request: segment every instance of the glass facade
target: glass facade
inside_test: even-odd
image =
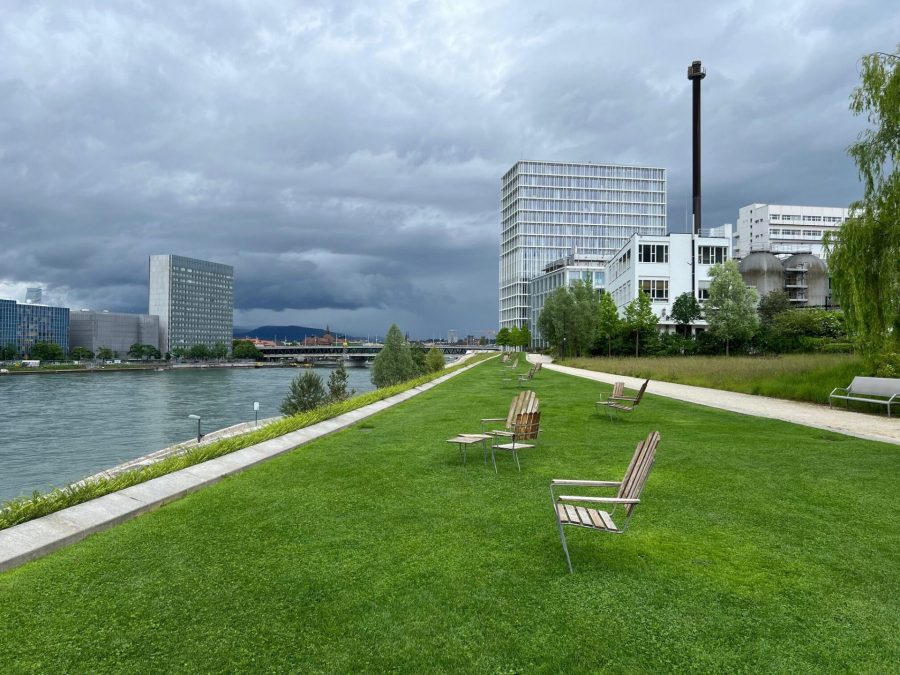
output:
[[[69,350],[69,308],[30,304],[20,304],[11,300],[0,300],[0,345],[6,346],[14,343],[20,356],[29,356],[33,344],[41,342],[59,345],[67,354]]]
[[[540,274],[551,262],[575,252],[607,261],[633,234],[666,235],[666,170],[654,167],[519,161],[503,176],[501,182],[501,224],[499,281],[500,299],[500,326],[509,328],[530,322],[529,281]]]
[[[194,345],[201,344],[211,347],[220,342],[231,348],[233,332],[233,266],[172,255],[150,256],[150,283],[149,314],[159,316],[160,350],[166,352],[179,348],[188,349]]]

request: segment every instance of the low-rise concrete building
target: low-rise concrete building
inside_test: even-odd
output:
[[[80,310],[71,312],[69,324],[69,341],[71,347],[84,347],[95,353],[102,347],[109,348],[120,356],[125,356],[133,344],[151,345],[159,350],[159,317],[155,315],[120,313],[101,311]]]

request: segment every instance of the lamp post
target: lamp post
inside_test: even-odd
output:
[[[199,415],[191,414],[187,418],[194,419],[197,421],[197,443],[199,444],[201,440],[202,436],[201,429],[201,418]]]
[[[257,400],[253,403],[253,407],[255,415],[255,426],[258,426],[258,413],[260,404]]]

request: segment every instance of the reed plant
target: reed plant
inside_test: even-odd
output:
[[[779,398],[818,403],[828,403],[828,395],[835,387],[846,386],[854,376],[867,374],[863,359],[855,355],[811,353],[768,356],[688,356],[680,357],[612,358],[600,357],[568,359],[561,364],[597,371]]]

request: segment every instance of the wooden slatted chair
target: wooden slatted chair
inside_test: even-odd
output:
[[[608,417],[612,415],[612,411],[619,412],[632,412],[640,403],[647,387],[649,383],[649,378],[642,385],[639,390],[637,396],[631,397],[622,395],[617,397],[611,396],[602,404],[606,411]]]
[[[511,370],[515,370],[516,369],[518,365],[519,358],[517,355],[513,360],[511,364],[504,366],[507,368]]]
[[[570,572],[573,570],[563,526],[574,526],[608,533],[621,534],[625,532],[635,507],[640,501],[640,497],[653,463],[660,436],[658,432],[651,432],[646,439],[638,443],[637,447],[622,481],[563,480],[559,479],[551,481],[550,494],[562,544]],[[579,496],[575,495],[556,495],[555,489],[565,487],[618,488],[616,497]],[[622,507],[624,520],[620,520],[621,525],[616,525],[613,519],[619,507]],[[609,505],[613,507],[611,511],[599,510],[599,505]],[[594,504],[590,509],[579,504]]]
[[[534,391],[527,390],[520,393],[512,400],[508,414],[506,418],[485,418],[481,419],[481,425],[482,433],[488,433],[497,430],[511,432],[513,426],[516,422],[519,415],[538,412],[539,408],[539,401]],[[503,422],[503,427],[498,425]]]
[[[607,395],[605,399],[603,398],[604,394],[601,393],[601,400],[597,401],[596,404],[598,411],[602,405],[606,405],[606,403],[613,399],[622,398],[624,395],[624,382],[619,381],[614,383],[613,388],[611,393]]]
[[[503,365],[504,364],[509,361],[510,356],[509,353],[503,353],[501,357],[500,361]]]
[[[540,412],[530,412],[518,415],[510,431],[496,431],[491,432],[494,437],[491,447],[491,455],[495,473],[497,472],[496,455],[497,450],[511,452],[516,462],[519,472],[521,468],[518,456],[518,452],[523,449],[534,448],[540,432]],[[529,444],[524,441],[535,441]]]
[[[541,370],[541,363],[537,363],[532,366],[527,374],[523,374],[518,376],[518,383],[521,384],[529,381],[533,379],[536,374]]]

